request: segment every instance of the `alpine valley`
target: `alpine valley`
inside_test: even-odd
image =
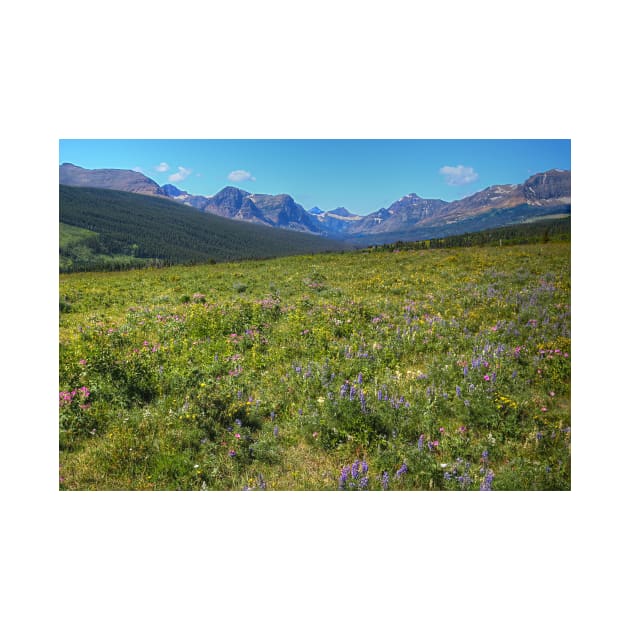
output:
[[[352,179],[344,177],[341,194],[319,181],[318,196],[300,192],[314,207],[307,209],[289,194],[263,194],[234,187],[193,195],[175,186],[179,179],[162,186],[134,170],[88,169],[65,163],[59,169],[59,490],[278,491],[571,491],[571,278],[570,171],[548,170],[519,183],[496,184],[460,200],[425,199],[413,192],[363,217],[335,204],[342,202],[361,213],[350,199]],[[386,174],[372,180],[359,168],[361,193],[381,201]],[[529,172],[513,164],[482,185]],[[566,153],[537,163],[570,168]],[[391,167],[389,152],[373,164],[379,175]],[[266,151],[262,152],[268,172],[285,173]],[[314,161],[328,167],[328,149]],[[296,170],[314,175],[296,160]],[[80,162],[80,152],[63,156]],[[214,173],[229,172],[213,163]],[[385,533],[395,535],[395,523]]]
[[[327,212],[315,207],[307,210],[288,194],[257,194],[229,185],[213,195],[192,195],[171,184],[161,186],[151,179],[136,171],[116,169],[86,169],[67,163],[60,165],[59,176],[60,185],[115,190],[172,200],[201,212],[257,225],[295,231],[342,241],[349,245],[360,246],[436,238],[473,232],[546,218],[570,215],[571,201],[571,174],[569,170],[555,169],[533,175],[523,182],[495,185],[460,200],[449,202],[438,199],[425,199],[412,192],[395,201],[388,207],[366,215],[355,214],[342,207]]]

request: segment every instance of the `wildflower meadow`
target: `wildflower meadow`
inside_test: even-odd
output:
[[[347,491],[442,490],[570,490],[571,484],[570,363],[570,243],[402,251],[378,249],[267,260],[104,273],[63,274],[60,278],[59,421],[59,488],[65,490],[318,490]]]

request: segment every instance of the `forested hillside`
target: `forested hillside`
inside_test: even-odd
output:
[[[427,240],[409,241],[400,241],[386,245],[378,246],[378,249],[389,250],[399,249],[410,250],[481,246],[496,246],[556,242],[571,242],[571,221],[570,217],[550,219],[543,219],[475,232],[468,233]]]
[[[315,253],[345,249],[341,243],[315,236],[240,222],[202,213],[169,200],[113,190],[71,187],[60,185],[60,271],[119,269],[155,265],[265,258],[305,253]],[[90,232],[81,232],[71,228],[81,228]]]

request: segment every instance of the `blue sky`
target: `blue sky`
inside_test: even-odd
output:
[[[494,184],[521,183],[532,174],[554,168],[571,169],[570,140],[230,140],[108,140],[59,140],[59,163],[68,162],[84,168],[114,168],[139,170],[160,184],[171,183],[192,194],[213,195],[226,185],[235,185],[251,192],[272,194],[287,193],[307,209],[316,206],[327,211],[342,206],[358,214],[366,214],[387,206],[404,195],[413,192],[424,198],[437,198],[449,201],[462,198]]]

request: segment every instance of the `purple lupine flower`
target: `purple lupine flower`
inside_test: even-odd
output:
[[[362,489],[366,489],[368,484],[368,477],[366,476],[364,477],[362,477],[359,483],[359,488]]]
[[[494,478],[494,474],[492,470],[488,470],[487,473],[482,482],[480,488],[481,491],[491,491],[492,489],[492,483]]]
[[[399,478],[408,471],[408,468],[405,462],[404,461],[401,467],[396,473],[396,477]]]
[[[484,463],[487,463],[488,459],[488,451],[486,450],[485,449],[482,453],[481,458]]]
[[[368,471],[368,464],[364,459],[361,463],[361,469],[363,474],[366,475],[367,475]]]
[[[363,378],[362,373],[359,373],[357,378],[357,382],[358,384],[362,384],[363,382]]]
[[[346,394],[348,390],[348,385],[346,381],[341,387],[340,390],[340,396],[341,398],[345,397]]]
[[[378,401],[382,401],[383,397],[383,394],[381,389],[379,389],[377,393],[377,399]]]
[[[351,470],[351,475],[353,479],[357,479],[359,472],[359,466],[360,462],[357,460],[355,460],[352,465]]]
[[[366,398],[365,394],[363,390],[361,390],[359,397],[362,411],[365,412],[367,409]]]
[[[387,471],[384,471],[381,478],[381,483],[383,490],[388,490],[389,484],[389,475]]]
[[[338,487],[340,490],[345,488],[347,482],[348,474],[350,470],[350,466],[344,466],[342,469],[341,474],[339,480]]]
[[[274,437],[278,437],[279,430],[278,425],[275,425],[273,431],[273,433]]]
[[[462,391],[460,386],[458,384],[456,387],[456,395],[457,397],[461,397],[461,391]]]
[[[418,441],[417,445],[419,450],[421,450],[423,449],[424,439],[424,434],[421,434]]]
[[[349,399],[352,401],[356,395],[356,391],[357,391],[354,385],[352,385],[349,392]]]
[[[238,419],[234,419],[236,420],[234,421],[236,425],[240,427],[241,425],[242,427],[242,422],[241,420],[237,418]]]

